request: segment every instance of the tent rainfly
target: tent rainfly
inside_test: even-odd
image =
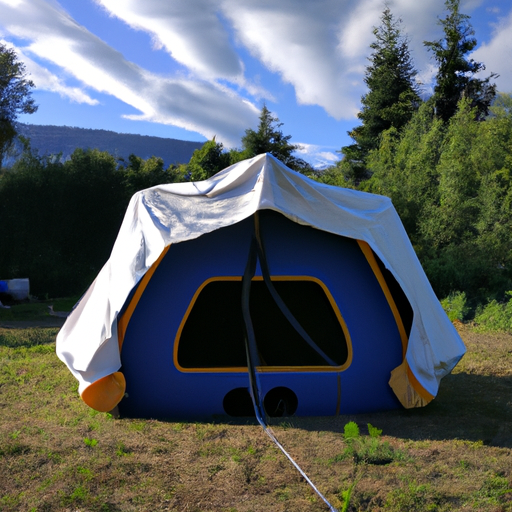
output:
[[[207,419],[219,415],[242,416],[254,414],[249,393],[258,393],[268,415],[335,415],[424,406],[436,396],[442,377],[450,372],[465,352],[465,346],[437,300],[389,198],[321,184],[291,170],[267,153],[233,165],[205,181],[163,185],[138,192],[131,200],[109,260],[66,321],[57,338],[57,354],[78,380],[80,397],[95,410],[108,411],[118,405],[123,416],[180,419]],[[249,384],[249,373],[257,374],[257,390]]]

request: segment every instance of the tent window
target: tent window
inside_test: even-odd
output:
[[[182,323],[176,342],[175,361],[178,367],[186,371],[190,370],[247,368],[241,302],[242,280],[216,278],[206,282],[195,296]],[[272,277],[274,286],[294,316],[319,347],[341,367],[349,361],[348,335],[339,311],[328,291],[318,280],[311,278],[286,278]],[[319,354],[305,342],[289,323],[272,298],[265,284],[261,279],[255,278],[251,285],[250,308],[262,367],[296,367],[331,368]]]

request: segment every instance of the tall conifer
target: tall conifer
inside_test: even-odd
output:
[[[482,119],[488,115],[490,106],[496,95],[496,85],[490,81],[498,76],[493,73],[485,79],[479,79],[474,76],[485,69],[484,64],[467,58],[468,53],[476,47],[477,41],[474,35],[475,33],[469,21],[470,17],[460,12],[460,0],[446,0],[445,4],[447,11],[445,19],[439,19],[439,24],[443,27],[444,37],[436,41],[429,42],[425,40],[424,44],[433,54],[438,66],[433,98],[435,103],[436,115],[446,122],[457,112],[457,104],[462,97],[469,98],[471,107],[476,108],[477,119]]]
[[[243,154],[246,159],[262,153],[270,153],[289,167],[299,172],[309,172],[312,170],[310,165],[303,160],[295,156],[294,152],[300,149],[300,145],[295,145],[290,143],[291,135],[284,135],[280,129],[283,124],[268,109],[264,104],[259,115],[260,122],[257,130],[247,129],[241,140],[243,149]]]
[[[366,159],[370,151],[378,148],[382,132],[392,127],[400,130],[410,119],[420,102],[418,86],[415,80],[416,73],[408,47],[408,40],[400,30],[401,19],[395,20],[388,6],[381,16],[381,25],[373,30],[375,40],[370,46],[373,51],[369,59],[370,63],[367,67],[364,80],[369,90],[361,99],[362,107],[358,115],[363,124],[348,132],[355,144],[341,148],[344,155],[341,165],[346,178],[356,184],[370,176],[366,166]]]

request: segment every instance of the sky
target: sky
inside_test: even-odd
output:
[[[227,148],[239,148],[246,128],[256,129],[263,104],[280,120],[282,132],[301,148],[298,155],[318,167],[334,163],[340,158],[340,148],[352,142],[346,132],[359,124],[357,117],[361,97],[366,91],[363,79],[374,38],[372,31],[379,24],[385,5],[382,0],[6,0],[0,0],[0,42],[14,48],[36,86],[33,96],[40,109],[34,114],[19,116],[20,122],[43,125],[63,125],[204,142],[214,137]],[[461,12],[469,15],[478,43],[471,57],[487,66],[482,78],[493,72],[500,74],[496,81],[499,92],[512,93],[512,2],[508,0],[461,0]],[[431,93],[436,64],[422,42],[440,39],[443,34],[437,20],[446,14],[444,0],[388,0],[387,4],[409,40],[409,48],[425,96]]]

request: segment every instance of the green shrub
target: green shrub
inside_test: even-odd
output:
[[[382,431],[368,423],[369,436],[361,436],[358,425],[354,422],[350,422],[345,425],[343,436],[345,440],[346,446],[345,450],[334,458],[333,461],[337,461],[352,458],[356,464],[361,463],[379,465],[384,465],[403,458],[403,454],[395,449],[387,442],[381,440]]]
[[[478,309],[475,316],[476,329],[480,331],[493,331],[512,332],[512,291],[505,293],[510,297],[508,301],[500,302],[493,300],[483,307]]]
[[[352,421],[345,424],[344,429],[344,437],[346,440],[350,439],[359,438],[360,436],[360,431],[358,425],[354,422]]]
[[[452,322],[456,320],[463,321],[470,309],[466,301],[466,294],[463,292],[454,292],[440,302],[442,306],[449,318]]]

